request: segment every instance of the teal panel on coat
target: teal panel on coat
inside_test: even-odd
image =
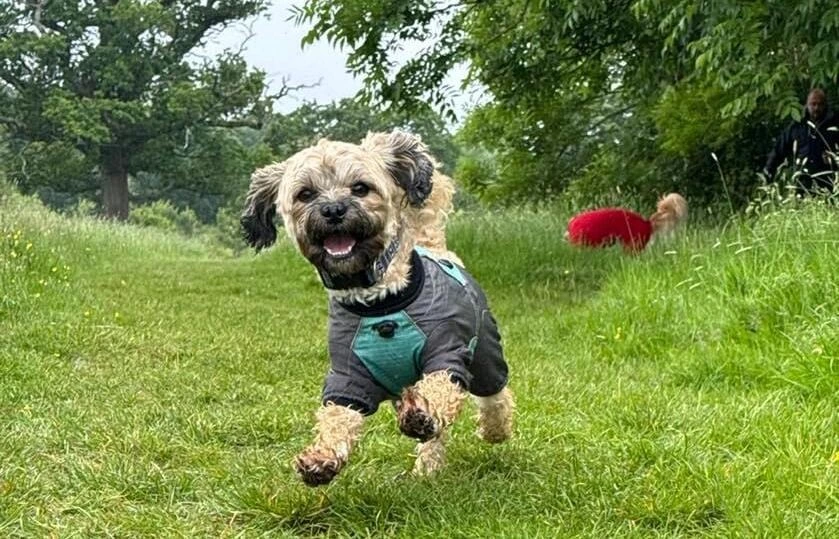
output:
[[[449,260],[444,258],[439,258],[426,249],[418,246],[414,248],[419,254],[433,261],[448,275],[457,281],[460,285],[465,286],[466,280],[463,274],[458,266]]]
[[[376,317],[363,317],[352,344],[353,351],[379,383],[394,395],[399,395],[404,388],[417,382],[421,375],[421,356],[427,337],[403,310],[397,313]]]

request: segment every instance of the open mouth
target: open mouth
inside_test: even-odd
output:
[[[350,256],[357,242],[353,237],[343,234],[334,234],[326,237],[323,242],[323,248],[332,258],[345,258]]]

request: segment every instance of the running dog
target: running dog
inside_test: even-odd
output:
[[[468,393],[477,400],[479,437],[493,444],[511,437],[514,400],[507,386],[508,370],[502,349],[500,335],[484,294],[457,256],[446,247],[445,222],[452,208],[453,182],[439,171],[433,157],[418,137],[398,131],[390,133],[370,133],[359,145],[325,139],[283,161],[254,172],[241,221],[249,244],[258,250],[276,242],[275,218],[278,213],[292,242],[316,270],[329,296],[328,346],[331,365],[325,379],[313,442],[296,457],[296,468],[305,484],[312,486],[327,484],[345,467],[361,434],[365,417],[374,413],[382,401],[393,401],[400,431],[419,441],[414,472],[425,476],[444,466],[446,429],[455,420]]]

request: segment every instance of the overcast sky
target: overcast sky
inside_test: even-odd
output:
[[[296,108],[304,101],[314,101],[325,103],[354,95],[362,85],[348,73],[345,66],[346,54],[332,48],[326,41],[320,41],[303,49],[300,43],[308,28],[294,26],[294,22],[287,20],[291,15],[290,8],[297,2],[288,0],[275,0],[267,13],[259,18],[234,25],[227,29],[208,44],[208,50],[230,48],[237,49],[252,30],[253,36],[246,42],[243,54],[249,64],[266,72],[269,85],[275,90],[281,88],[284,76],[289,86],[319,84],[315,87],[298,90],[275,105],[278,112],[288,112]]]
[[[246,43],[243,55],[249,64],[266,72],[269,86],[275,90],[281,88],[285,76],[288,86],[307,85],[317,85],[310,88],[301,89],[286,97],[275,105],[275,111],[284,113],[292,111],[305,101],[313,101],[324,104],[354,95],[361,87],[361,82],[353,77],[345,67],[347,53],[333,48],[327,41],[323,40],[301,48],[301,40],[309,28],[295,26],[293,20],[288,20],[291,15],[290,7],[303,0],[274,0],[268,12],[259,18],[235,25],[227,29],[209,43],[207,48],[210,52],[227,48],[238,49],[250,32],[254,33]],[[458,110],[463,111],[473,106],[479,98],[474,92],[456,100]],[[454,87],[458,86],[465,70],[459,70],[450,79],[449,83]],[[396,56],[409,57],[411,51],[403,51]]]

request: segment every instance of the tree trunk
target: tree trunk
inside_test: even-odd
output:
[[[113,147],[103,149],[101,166],[103,186],[103,204],[104,214],[106,218],[122,221],[127,220],[129,213],[129,203],[127,157],[123,148]]]

